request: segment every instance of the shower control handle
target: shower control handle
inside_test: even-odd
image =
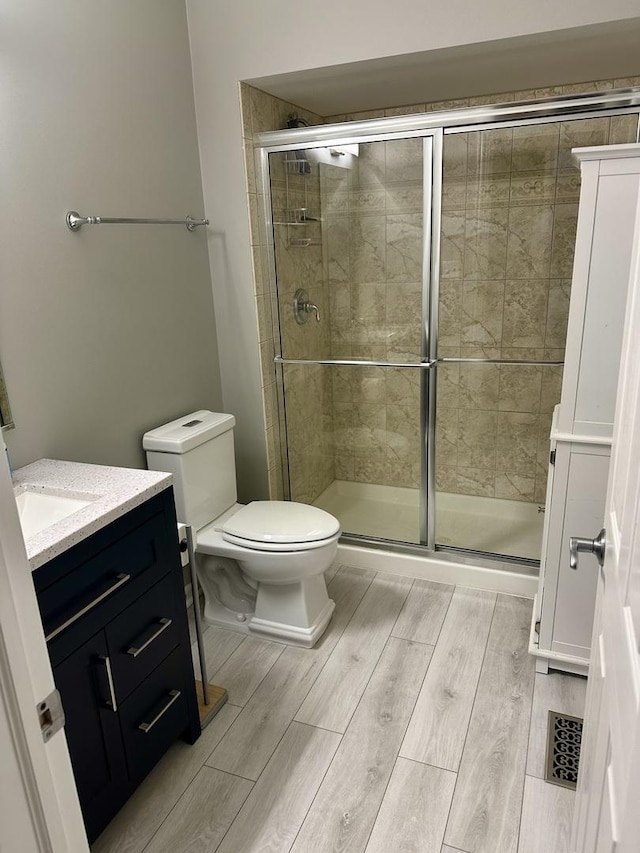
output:
[[[314,303],[310,302],[307,292],[303,289],[298,289],[295,294],[293,303],[294,317],[298,324],[303,324],[307,322],[310,313],[314,313],[317,322],[319,323],[321,318],[318,307]]]
[[[578,553],[581,552],[594,554],[601,568],[604,563],[606,544],[606,532],[603,528],[595,539],[589,539],[581,537],[570,537],[570,568],[575,570],[578,566]]]

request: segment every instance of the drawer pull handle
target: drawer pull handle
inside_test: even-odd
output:
[[[177,690],[171,690],[169,693],[170,698],[167,703],[150,722],[143,722],[137,727],[145,733],[148,733],[176,701],[181,696],[181,691]]]
[[[118,708],[115,693],[114,684],[110,660],[109,656],[103,656],[99,656],[99,660],[105,664],[106,673],[110,696],[110,698],[106,703],[107,705],[112,711],[117,712]]]
[[[168,618],[162,618],[159,620],[160,626],[156,631],[147,638],[147,640],[138,646],[132,646],[127,650],[127,654],[135,658],[138,656],[172,624],[172,619]]]
[[[44,639],[48,642],[57,636],[63,631],[74,623],[121,587],[131,579],[131,574],[121,573],[117,575],[117,582],[113,584],[106,590],[64,622],[48,634]]]

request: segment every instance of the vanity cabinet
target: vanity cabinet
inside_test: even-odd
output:
[[[530,652],[538,657],[537,670],[545,673],[549,667],[575,673],[587,673],[599,566],[593,554],[580,553],[577,570],[570,567],[569,538],[576,536],[595,538],[603,524],[618,378],[637,207],[640,194],[640,144],[578,149],[573,152],[581,166],[581,189],[561,400],[554,412],[539,587],[534,605]]]
[[[175,739],[181,736],[193,744],[200,732],[172,489],[166,489],[36,570],[33,576],[56,685],[60,693],[66,719],[65,730],[88,837],[93,841]]]

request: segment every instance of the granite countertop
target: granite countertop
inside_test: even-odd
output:
[[[42,459],[12,472],[14,485],[34,489],[71,491],[80,497],[95,498],[90,504],[48,527],[25,540],[27,554],[32,570],[36,569],[129,511],[172,485],[172,476],[167,473],[46,459]]]

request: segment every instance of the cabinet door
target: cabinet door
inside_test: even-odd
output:
[[[111,705],[112,693],[108,668],[109,661],[105,634],[101,631],[86,642],[54,669],[54,678],[61,695],[66,720],[65,731],[81,806],[89,839],[93,840],[128,796],[129,785],[118,713]]]

